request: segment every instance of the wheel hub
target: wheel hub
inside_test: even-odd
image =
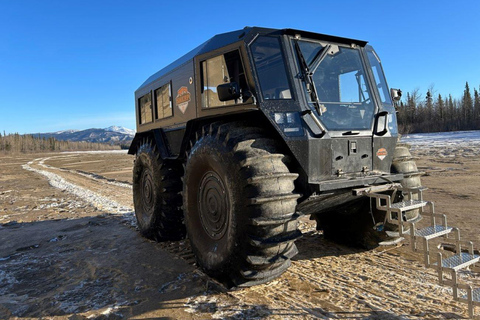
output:
[[[153,189],[153,183],[152,178],[150,174],[147,170],[144,170],[142,176],[141,181],[142,203],[144,210],[144,212],[149,212],[153,205],[154,200]]]
[[[227,229],[229,221],[229,214],[230,204],[229,204],[227,191],[224,183],[218,174],[212,171],[208,171],[201,179],[198,191],[199,213],[202,226],[204,230],[210,238],[217,240],[221,239],[224,235]]]

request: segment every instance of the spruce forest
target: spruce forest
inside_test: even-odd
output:
[[[399,132],[404,134],[411,133],[422,133],[473,130],[480,130],[480,98],[479,91],[475,87],[472,92],[467,81],[462,97],[459,100],[452,98],[451,94],[445,97],[440,94],[436,95],[432,86],[424,95],[417,89],[407,93],[397,107],[398,117]]]

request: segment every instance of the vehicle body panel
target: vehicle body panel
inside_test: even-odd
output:
[[[370,46],[364,41],[289,29],[278,30],[253,27],[217,35],[210,39],[147,79],[135,92],[137,123],[137,134],[128,153],[134,154],[141,139],[150,138],[156,141],[158,148],[163,150],[162,157],[181,160],[195,131],[212,121],[230,119],[246,119],[273,130],[289,149],[293,159],[291,166],[293,171],[299,173],[298,187],[304,196],[300,201],[310,198],[322,199],[314,195],[331,190],[345,190],[353,187],[401,180],[402,175],[391,174],[390,170],[397,139],[395,111],[385,96],[386,84],[384,80],[380,62]],[[299,62],[299,54],[295,47],[296,41],[327,44],[345,52],[358,52],[365,87],[370,89],[367,102],[374,106],[374,114],[361,112],[362,120],[365,113],[370,119],[367,125],[360,126],[360,130],[354,130],[355,125],[343,125],[341,129],[326,130],[318,125],[318,118],[326,127],[333,126],[323,119],[319,106],[315,107],[305,89],[306,85]],[[245,80],[243,94],[246,98],[224,106],[205,107],[203,93],[211,89],[202,82],[207,73],[204,69],[210,60],[223,55],[223,59],[237,49]],[[168,82],[171,86],[171,100],[173,116],[162,119],[154,119],[152,123],[140,124],[139,99],[146,94],[152,94],[153,109],[155,109],[154,91]],[[266,57],[275,50],[276,54],[271,60],[284,64],[288,87],[277,91],[265,89],[265,78],[262,74],[271,76],[274,65],[262,60],[262,53]],[[337,108],[333,105],[327,108],[328,116],[332,115],[333,119],[345,119],[358,111],[362,112],[363,105],[359,103],[349,105],[340,103]],[[346,116],[331,114],[336,109],[347,112]],[[333,51],[328,58],[333,61],[338,53]],[[275,43],[268,39],[278,39],[280,52]],[[379,92],[377,81],[384,83]],[[253,52],[256,47],[264,51]],[[375,63],[375,69],[371,67],[370,62]],[[264,47],[259,46],[262,40]],[[340,72],[337,76],[340,82]]]

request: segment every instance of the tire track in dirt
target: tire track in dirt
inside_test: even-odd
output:
[[[125,200],[125,196],[121,197],[122,200],[118,201],[111,200],[107,195],[112,195],[116,194],[115,199],[119,198],[118,188],[102,181],[98,183],[98,179],[87,177],[83,177],[77,174],[58,169],[44,164],[45,161],[54,157],[48,157],[44,158],[38,158],[31,161],[26,164],[22,165],[23,169],[37,173],[46,177],[50,184],[54,187],[72,194],[80,198],[99,209],[109,213],[118,214],[133,213],[133,206]],[[57,156],[61,158],[66,156]]]
[[[81,176],[88,178],[95,182],[102,183],[108,185],[117,186],[128,189],[132,190],[132,183],[118,181],[98,174],[82,170],[72,169],[66,169],[69,167],[73,165],[73,164],[64,164],[60,167],[44,164],[50,160],[55,160],[57,161],[61,159],[70,160],[75,157],[80,157],[79,161],[74,164],[76,167],[78,164],[93,163],[91,162],[100,163],[105,162],[104,160],[84,161],[81,160],[82,153],[73,153],[75,154],[70,154],[58,156],[43,158],[37,163],[44,168],[63,172]],[[131,172],[131,168],[129,171]]]

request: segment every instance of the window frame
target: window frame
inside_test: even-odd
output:
[[[138,117],[139,121],[138,121],[140,126],[143,126],[151,124],[155,122],[155,112],[153,103],[152,90],[149,90],[148,93],[146,93],[138,98],[137,100],[138,106]],[[151,121],[142,123],[142,108],[141,99],[147,96],[150,95],[151,109]]]
[[[152,122],[161,121],[174,117],[173,98],[172,88],[172,84],[171,81],[170,81],[152,90],[154,114],[154,121]],[[157,91],[161,91],[165,86],[169,87],[168,93],[169,91],[169,98],[171,114],[170,116],[160,118],[158,112],[158,108],[156,94]]]
[[[195,105],[197,117],[205,117],[221,115],[244,111],[251,111],[258,110],[258,103],[260,102],[257,97],[258,94],[251,65],[251,62],[247,46],[243,40],[240,40],[236,42],[212,51],[207,52],[194,57],[195,87],[195,98],[197,102]],[[224,107],[210,108],[202,108],[201,99],[201,87],[202,83],[200,75],[201,75],[201,70],[200,66],[201,62],[207,59],[234,50],[239,50],[246,77],[246,82],[251,92],[254,97],[243,104],[237,104]]]
[[[247,85],[249,90],[252,91],[251,84],[245,66],[245,60],[243,54],[242,47],[237,45],[223,47],[222,50],[215,51],[199,58],[197,62],[198,67],[199,83],[198,98],[200,108],[199,109],[203,111],[212,110],[226,109],[237,106],[249,105],[251,102],[234,103],[226,105],[215,106],[211,107],[205,107],[203,103],[203,96],[204,82],[203,73],[204,75],[203,63],[208,60],[216,58],[232,52],[237,51],[240,59],[241,67],[243,70],[243,74],[245,78],[246,85]],[[208,75],[208,69],[207,72]]]
[[[264,34],[258,34],[248,45],[248,49],[251,56],[252,62],[252,66],[255,77],[257,79],[256,84],[259,90],[258,94],[258,98],[262,101],[292,101],[296,100],[296,89],[293,84],[291,71],[289,65],[289,58],[288,53],[286,49],[285,38],[284,36],[280,36]],[[277,39],[279,43],[279,47],[283,62],[284,62],[285,75],[289,86],[288,87],[290,91],[290,98],[279,98],[267,99],[263,96],[265,95],[262,87],[260,78],[257,66],[254,59],[254,55],[253,51],[251,47],[260,37],[265,37]]]

